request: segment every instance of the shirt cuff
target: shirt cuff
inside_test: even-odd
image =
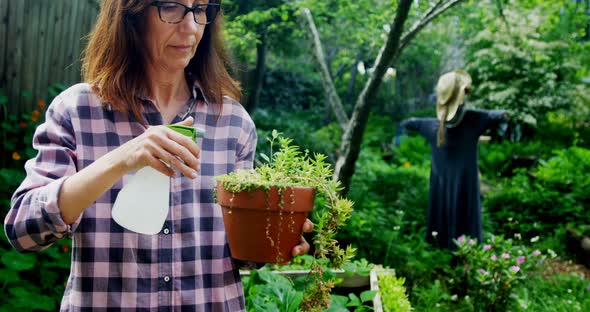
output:
[[[41,206],[43,219],[47,222],[51,230],[55,233],[65,235],[71,237],[78,226],[81,220],[83,213],[77,218],[73,224],[69,225],[65,222],[61,213],[61,210],[58,205],[59,194],[63,185],[63,184],[68,177],[63,177],[52,182],[47,185],[43,193],[38,200],[46,203]],[[63,237],[62,235],[57,237]]]

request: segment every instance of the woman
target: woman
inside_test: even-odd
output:
[[[467,72],[460,70],[456,70],[440,76],[436,89],[437,100],[436,109],[437,118],[411,118],[402,122],[398,133],[406,129],[418,131],[430,144],[432,153],[431,160],[430,187],[426,239],[431,244],[444,248],[454,249],[453,239],[465,235],[478,239],[481,243],[482,235],[482,221],[480,199],[477,144],[480,136],[489,128],[506,119],[506,111],[491,111],[467,109],[465,103],[465,97],[470,93],[472,80]],[[395,142],[399,145],[399,136],[396,136]]]
[[[186,0],[180,2],[135,0],[104,0],[83,59],[84,83],[73,86],[55,98],[48,110],[45,123],[36,130],[33,145],[40,153],[26,164],[27,176],[13,196],[11,209],[5,219],[5,230],[13,246],[20,251],[40,251],[67,235],[73,238],[72,266],[61,306],[61,311],[79,311],[93,309],[187,311],[244,311],[243,292],[235,260],[231,259],[219,206],[214,204],[212,176],[252,167],[257,138],[254,124],[244,109],[235,101],[240,95],[239,85],[226,72],[221,35],[220,3]],[[119,191],[135,171],[148,165],[170,177],[170,210],[161,232],[152,236],[127,231],[111,219],[111,209]],[[207,135],[197,143],[163,126],[173,123],[204,128]],[[304,240],[292,250],[294,255],[306,253],[310,246]],[[309,219],[303,227],[306,232],[312,231]]]

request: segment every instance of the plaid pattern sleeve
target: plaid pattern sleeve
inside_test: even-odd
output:
[[[133,172],[126,175],[85,210],[75,223],[69,227],[62,219],[57,201],[59,191],[64,179],[89,165],[97,159],[144,132],[145,128],[129,114],[116,111],[103,104],[87,84],[78,84],[61,93],[49,107],[45,123],[38,128],[34,137],[34,145],[39,154],[26,164],[27,176],[13,196],[10,210],[5,220],[5,230],[12,245],[20,251],[39,251],[68,235],[73,239],[71,270],[61,305],[61,311],[244,311],[244,297],[238,270],[233,261],[228,247],[220,208],[214,201],[214,176],[245,168],[251,168],[257,141],[254,123],[240,104],[228,98],[220,105],[211,104],[196,95],[199,90],[196,86],[191,100],[173,122],[178,122],[188,116],[194,116],[194,126],[206,129],[206,134],[198,143],[201,149],[201,170],[198,179],[190,179],[179,174],[170,180],[169,213],[161,232],[155,235],[141,235],[122,228],[111,218],[111,209],[119,191],[132,176]],[[162,125],[162,118],[154,104],[145,100],[143,116],[149,125]]]
[[[60,188],[66,177],[75,173],[76,149],[72,126],[68,121],[69,117],[61,97],[57,96],[46,114],[46,122],[38,127],[34,136],[33,147],[39,151],[37,157],[28,161],[25,165],[27,176],[15,193],[12,199],[12,207],[6,218],[6,233],[15,248],[20,251],[38,251],[50,246],[53,242],[70,234],[79,222],[79,220],[72,226],[66,224],[61,217],[61,213],[57,205],[57,199]]]

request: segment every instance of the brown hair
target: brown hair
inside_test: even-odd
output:
[[[439,126],[437,134],[437,147],[441,147],[445,142],[445,131],[446,121],[449,109],[448,105],[444,105],[443,112],[443,116],[442,120],[439,121]]]
[[[92,85],[93,91],[97,93],[104,102],[112,105],[116,110],[125,111],[130,111],[140,122],[144,123],[141,113],[141,101],[138,97],[149,92],[149,86],[145,80],[146,75],[145,68],[147,58],[143,51],[143,25],[145,17],[145,11],[149,8],[151,1],[141,0],[103,0],[96,24],[89,36],[89,41],[84,53],[82,65],[83,80]],[[223,15],[220,10],[213,23],[206,26],[195,55],[191,60],[186,69],[199,83],[206,97],[221,106],[223,96],[227,95],[237,100],[241,98],[241,89],[239,83],[231,77],[226,68],[229,63],[229,58],[225,52],[223,38]],[[221,0],[216,0],[211,3],[221,3]]]

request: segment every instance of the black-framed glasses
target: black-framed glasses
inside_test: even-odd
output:
[[[189,12],[193,12],[194,20],[197,24],[206,25],[213,22],[220,8],[220,4],[216,3],[198,4],[192,7],[189,7],[181,3],[170,1],[154,1],[149,5],[157,7],[160,19],[164,22],[172,24],[179,24]]]

